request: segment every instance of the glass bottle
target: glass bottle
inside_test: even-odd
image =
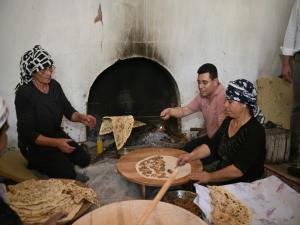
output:
[[[97,137],[96,146],[97,146],[96,150],[98,155],[101,155],[103,152],[103,142],[101,137],[99,136]]]

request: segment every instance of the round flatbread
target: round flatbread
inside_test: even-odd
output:
[[[139,175],[145,178],[155,179],[160,180],[165,180],[169,178],[172,173],[173,169],[175,168],[177,164],[178,158],[173,156],[159,155],[153,155],[143,159],[136,163],[136,170]],[[178,179],[186,176],[190,174],[191,172],[191,165],[188,163],[183,166],[179,167],[178,168],[178,174],[176,175],[176,179]]]

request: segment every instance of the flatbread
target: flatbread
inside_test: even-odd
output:
[[[134,121],[134,120],[133,116],[129,115],[130,116],[119,116],[110,118],[112,119],[113,132],[116,145],[118,150],[122,148],[126,142],[130,135],[133,127]]]
[[[175,156],[157,155],[153,155],[143,159],[136,163],[136,170],[139,175],[145,178],[152,179],[161,180],[165,180],[169,178],[172,173],[173,169],[175,168],[177,164],[178,158],[174,157]],[[191,165],[188,163],[183,166],[179,167],[178,168],[178,174],[176,175],[176,179],[178,179],[186,176],[190,174],[191,172]]]
[[[106,117],[104,118],[108,118],[111,120],[113,133],[117,149],[118,150],[119,150],[123,147],[130,135],[133,128],[134,120],[133,116],[131,115],[127,115],[129,116],[118,116]],[[102,130],[108,130],[106,126],[106,128]]]
[[[105,118],[103,118],[100,129],[99,134],[99,135],[103,135],[108,134],[112,132],[113,132],[111,119],[109,118],[103,119]]]
[[[16,211],[24,224],[42,224],[52,215],[58,212],[67,212],[68,216],[58,221],[61,223],[69,221],[74,217],[83,205],[84,203],[89,202],[99,205],[96,194],[91,188],[79,186],[74,180],[54,179],[49,179],[47,180],[28,180],[18,184],[8,186],[8,191],[6,195],[9,202],[10,207]]]
[[[99,134],[99,135],[103,135],[108,134],[113,132],[112,122],[111,117],[103,117],[103,118],[100,129]],[[136,120],[134,120],[134,123],[133,128],[141,127],[142,126],[146,125],[146,123]]]
[[[252,212],[250,208],[249,208],[241,201],[232,194],[222,187],[216,186],[209,186],[209,193],[211,198],[211,202],[212,210],[211,217],[212,225],[250,225],[252,220]]]

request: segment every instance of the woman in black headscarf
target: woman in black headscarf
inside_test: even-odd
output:
[[[22,225],[21,219],[20,218],[13,209],[10,208],[6,201],[5,194],[5,193],[1,187],[0,189],[0,224],[7,225]],[[8,122],[8,113],[9,115],[8,109],[3,98],[0,95],[0,152],[5,149],[7,142],[7,135],[6,133],[9,127]],[[52,215],[50,217],[43,225],[56,225],[58,220],[59,220],[66,216],[67,215],[63,212],[59,212]],[[0,185],[5,185],[1,183],[0,181]]]
[[[226,97],[225,106],[227,117],[212,139],[205,144],[197,147],[191,153],[182,155],[178,160],[178,164],[181,165],[196,159],[201,159],[204,163],[204,170],[191,174],[189,178],[200,183],[222,183],[220,184],[239,182],[250,182],[260,178],[263,174],[264,166],[264,162],[266,154],[265,143],[265,131],[261,124],[264,119],[259,108],[256,103],[256,90],[253,84],[247,80],[243,79],[239,79],[229,83],[226,92]],[[205,165],[205,162],[210,162],[210,165]]]
[[[48,52],[43,49],[38,44],[34,48],[28,51],[22,56],[20,64],[21,74],[21,82],[17,85],[16,90],[15,104],[16,108],[17,118],[18,144],[23,154],[29,162],[29,168],[37,169],[50,177],[57,178],[65,178],[76,179],[76,174],[74,168],[74,164],[84,167],[88,165],[90,161],[89,155],[62,130],[61,125],[63,116],[74,122],[80,122],[91,128],[95,127],[96,120],[94,116],[81,114],[74,109],[66,97],[59,83],[52,78],[55,68],[54,63]]]

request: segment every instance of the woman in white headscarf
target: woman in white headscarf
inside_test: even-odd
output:
[[[7,122],[8,116],[8,108],[6,107],[4,99],[0,96],[0,152],[6,146],[7,142],[7,137],[6,132],[9,126],[8,125],[8,120]]]
[[[18,143],[21,151],[29,163],[29,167],[40,171],[50,177],[57,178],[84,179],[81,181],[86,181],[86,178],[76,175],[74,168],[74,164],[83,167],[89,165],[90,159],[89,155],[61,129],[61,124],[63,116],[72,121],[82,123],[91,128],[95,127],[96,120],[94,116],[81,114],[74,109],[66,97],[59,83],[52,77],[55,69],[54,63],[49,53],[37,44],[34,48],[28,51],[22,56],[20,64],[21,74],[21,82],[17,85],[16,90],[15,104],[16,108],[17,118]]]
[[[179,159],[178,164],[182,165],[193,160],[209,158],[212,163],[209,165],[204,165],[204,170],[191,174],[189,179],[202,183],[218,183],[251,182],[262,177],[264,169],[264,162],[266,154],[265,143],[265,131],[261,124],[264,118],[259,108],[256,103],[257,96],[255,87],[250,81],[243,79],[240,79],[230,82],[226,90],[226,95],[225,108],[227,117],[223,122],[221,126],[211,140],[204,144],[195,148],[191,153],[182,155]]]

